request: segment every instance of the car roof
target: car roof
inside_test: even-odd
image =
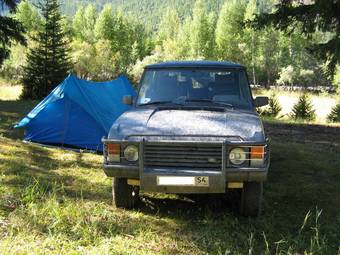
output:
[[[243,65],[231,62],[223,61],[172,61],[170,62],[164,62],[148,65],[144,68],[147,69],[153,69],[172,68],[245,68]]]

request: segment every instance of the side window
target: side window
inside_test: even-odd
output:
[[[242,71],[239,72],[239,81],[241,96],[247,103],[252,104],[251,99],[250,87],[248,81],[246,73],[243,69]]]
[[[146,72],[143,78],[140,89],[139,94],[139,102],[137,103],[147,103],[151,100],[150,97],[150,88],[155,75],[155,72],[153,71],[148,71],[150,72]]]

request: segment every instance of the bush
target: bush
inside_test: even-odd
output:
[[[262,111],[260,113],[262,116],[273,117],[275,118],[279,114],[282,109],[282,108],[277,98],[275,93],[273,93],[269,98],[269,103],[267,107]]]
[[[293,66],[289,65],[289,66],[282,68],[280,72],[279,73],[279,79],[277,81],[278,84],[281,85],[286,85],[288,84],[292,86],[295,73],[294,68]]]
[[[133,83],[138,84],[139,81],[142,75],[145,66],[151,64],[168,60],[163,52],[158,48],[156,48],[152,55],[147,56],[142,60],[138,60],[131,68],[128,73],[131,78],[133,82]]]
[[[327,116],[327,120],[330,122],[340,122],[340,103],[337,104],[337,105],[332,108],[331,113]]]
[[[310,121],[314,120],[316,116],[313,107],[311,100],[307,94],[304,94],[300,96],[298,102],[294,105],[292,110],[291,117],[296,120],[297,119],[301,119]]]

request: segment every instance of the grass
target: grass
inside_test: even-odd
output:
[[[6,101],[11,100],[17,100],[21,94],[22,86],[18,85],[5,85],[0,83],[0,100]]]
[[[264,214],[257,218],[243,218],[234,213],[232,200],[215,196],[206,196],[198,200],[193,200],[175,195],[153,194],[142,194],[142,202],[138,209],[129,211],[113,208],[111,201],[111,180],[106,178],[101,168],[102,156],[48,148],[21,142],[22,132],[11,128],[12,124],[20,119],[36,102],[24,101],[0,101],[0,254],[7,254],[340,254],[340,133],[338,127],[329,127],[267,122],[265,126],[272,139],[272,156],[269,179],[265,186]]]

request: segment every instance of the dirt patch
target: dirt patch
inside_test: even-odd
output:
[[[317,125],[299,124],[277,123],[271,123],[265,122],[264,124],[266,132],[269,137],[274,140],[283,140],[288,142],[305,143],[310,143],[315,145],[336,147],[340,149],[340,126],[329,126]]]

